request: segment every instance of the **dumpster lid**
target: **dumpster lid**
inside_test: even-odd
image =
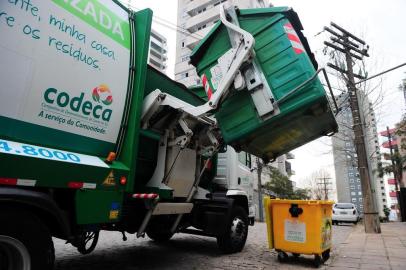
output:
[[[321,205],[325,204],[330,205],[334,204],[334,202],[329,200],[298,200],[280,199],[271,199],[271,204],[292,204],[305,205],[303,204],[315,205],[319,204]]]
[[[237,10],[237,14],[240,16],[265,15],[272,16],[279,14],[282,14],[289,20],[296,31],[307,53],[310,58],[315,69],[317,70],[318,66],[316,59],[311,51],[307,40],[302,33],[303,27],[299,18],[296,12],[292,8],[288,7],[271,7],[269,8],[245,9]],[[190,56],[190,63],[196,67],[199,62],[207,49],[210,45],[211,41],[215,38],[215,34],[219,31],[220,27],[222,24],[219,19],[210,31],[196,46],[193,50]]]

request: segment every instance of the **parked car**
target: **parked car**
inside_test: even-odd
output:
[[[357,209],[354,204],[350,203],[338,203],[333,205],[332,223],[334,224],[343,223],[352,223],[356,224],[359,221],[360,217],[359,213]]]

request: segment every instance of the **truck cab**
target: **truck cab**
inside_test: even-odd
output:
[[[220,187],[227,190],[227,195],[230,196],[238,194],[241,196],[246,196],[248,200],[248,206],[249,210],[248,214],[251,225],[254,225],[255,219],[255,205],[253,201],[253,195],[254,189],[253,185],[255,176],[252,155],[243,151],[238,153],[231,147],[227,147],[225,152],[218,153],[217,172],[213,182]]]

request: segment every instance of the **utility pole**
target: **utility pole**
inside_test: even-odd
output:
[[[360,175],[363,196],[364,216],[365,233],[381,233],[379,217],[379,213],[376,209],[376,197],[372,190],[371,183],[371,177],[369,173],[369,168],[368,157],[365,145],[364,129],[361,116],[357,89],[355,86],[355,77],[361,79],[365,79],[363,76],[354,74],[353,69],[353,61],[358,60],[362,60],[362,57],[368,57],[368,50],[369,46],[362,40],[331,21],[331,26],[336,29],[334,30],[328,27],[323,27],[326,31],[333,35],[330,39],[333,43],[325,41],[324,44],[331,48],[344,54],[346,62],[346,70],[329,63],[328,66],[346,75],[346,81],[348,90],[351,112],[352,110],[353,125],[353,129],[355,137],[354,142],[358,158],[358,168]]]
[[[331,178],[329,177],[322,177],[317,179],[322,181],[316,184],[318,184],[323,186],[324,200],[328,200],[328,194],[331,189],[329,186],[329,185],[333,184],[327,180],[330,180]]]
[[[264,220],[263,213],[263,209],[262,190],[262,173],[263,165],[259,158],[257,156],[256,160],[257,170],[257,182],[258,202],[259,220],[261,222],[265,221]]]

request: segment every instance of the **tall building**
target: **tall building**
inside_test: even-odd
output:
[[[387,139],[389,134],[391,135],[391,144],[393,153],[394,153],[399,150],[401,143],[400,138],[397,137],[395,133],[395,128],[391,129],[389,129],[389,132],[386,130],[380,132],[381,136],[385,137],[386,141],[383,142],[382,147],[384,149],[383,154],[383,166],[391,166],[391,162],[390,149],[389,140]],[[384,177],[387,182],[389,193],[388,191],[389,206],[393,206],[398,204],[397,197],[396,189],[395,188],[396,184],[396,180],[393,173],[389,174],[391,175],[385,175]],[[398,185],[400,184],[399,182]]]
[[[153,29],[151,31],[150,42],[150,46],[148,59],[148,63],[152,66],[160,71],[165,74],[166,72],[167,66],[166,61],[167,63],[167,54],[168,50],[167,45],[167,41],[165,37]]]
[[[355,204],[359,212],[363,212],[363,203],[362,190],[358,166],[358,159],[354,143],[354,137],[352,115],[349,103],[348,93],[344,93],[338,96],[338,102],[342,110],[337,116],[337,120],[339,127],[339,132],[332,137],[334,161],[338,202],[350,202]],[[359,99],[361,114],[361,118],[364,128],[364,138],[366,147],[369,166],[369,171],[371,182],[372,194],[376,196],[376,206],[380,216],[384,216],[383,210],[383,206],[388,204],[385,191],[385,185],[383,179],[379,177],[377,171],[379,162],[381,158],[380,147],[377,132],[375,115],[372,104],[367,97],[363,93],[359,92]]]
[[[242,9],[246,8],[265,7],[264,0],[178,0],[178,17],[177,24],[180,29],[177,34],[176,54],[175,75],[175,80],[188,86],[200,84],[200,79],[197,75],[194,67],[188,63],[190,54],[199,41],[209,32],[212,27],[219,19],[219,8],[222,3],[227,3],[235,5]]]

